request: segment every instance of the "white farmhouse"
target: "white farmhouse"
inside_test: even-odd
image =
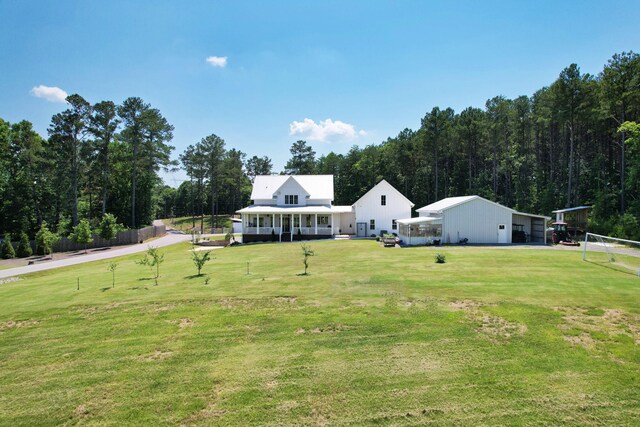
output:
[[[399,234],[400,239],[407,245],[427,244],[436,240],[444,244],[457,243],[464,239],[473,244],[500,244],[534,242],[546,244],[545,224],[550,217],[519,212],[476,195],[446,198],[418,209],[419,217],[397,220],[400,225]]]
[[[362,237],[369,236],[373,234],[378,235],[397,232],[397,225],[396,221],[401,218],[407,218],[411,217],[411,210],[414,204],[385,180],[382,180],[353,204],[357,229],[357,236]]]
[[[238,211],[242,218],[243,242],[264,241],[287,241],[326,238],[339,234],[353,234],[355,229],[355,219],[352,206],[333,206],[334,192],[333,175],[267,175],[255,177],[251,198],[254,204]]]

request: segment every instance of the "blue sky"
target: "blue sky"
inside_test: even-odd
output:
[[[212,132],[225,139],[228,148],[237,148],[250,155],[270,155],[278,172],[289,157],[289,148],[296,139],[306,139],[319,154],[347,151],[353,145],[377,144],[407,127],[416,129],[425,113],[435,106],[454,108],[458,112],[469,106],[482,107],[487,99],[500,94],[509,97],[528,95],[553,81],[562,69],[575,61],[583,72],[597,74],[613,53],[640,49],[640,11],[637,1],[506,1],[500,2],[460,1],[225,1],[46,1],[0,0],[0,117],[11,122],[28,119],[44,137],[52,115],[66,108],[64,103],[56,102],[56,90],[32,90],[40,86],[59,88],[68,94],[78,93],[93,103],[106,99],[119,103],[129,96],[138,96],[159,109],[174,127],[174,156]],[[184,173],[165,176],[168,185],[178,185]]]

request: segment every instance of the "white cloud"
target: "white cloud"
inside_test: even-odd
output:
[[[225,57],[211,56],[206,59],[206,62],[213,66],[213,67],[224,68],[227,64],[227,57]]]
[[[305,118],[302,122],[294,121],[290,124],[290,135],[301,135],[312,141],[319,141],[324,142],[336,139],[345,139],[352,140],[360,136],[366,136],[365,130],[356,131],[354,125],[343,122],[339,120],[334,121],[329,118],[318,123],[311,119]]]
[[[39,85],[32,88],[30,92],[33,96],[46,99],[47,101],[54,102],[65,103],[68,95],[65,91],[58,87],[51,87],[43,85]]]

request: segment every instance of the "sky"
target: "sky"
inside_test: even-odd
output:
[[[175,159],[186,147],[213,133],[225,139],[227,148],[236,148],[250,156],[270,156],[276,172],[283,170],[292,142],[305,139],[319,156],[330,152],[345,153],[354,145],[379,144],[406,128],[417,129],[423,116],[435,106],[460,111],[469,106],[483,107],[487,99],[500,95],[510,98],[528,94],[552,83],[564,68],[576,62],[583,73],[598,74],[614,53],[640,49],[640,9],[637,1],[372,1],[80,1],[0,0],[0,117],[12,123],[28,119],[45,138],[52,115],[65,110],[64,95],[78,93],[93,104],[107,99],[117,103],[136,95],[159,110],[175,128],[173,142]],[[177,186],[187,177],[183,172],[162,175],[168,185]]]

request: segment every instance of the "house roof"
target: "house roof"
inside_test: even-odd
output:
[[[237,213],[246,214],[263,214],[267,215],[276,214],[276,215],[283,214],[335,214],[352,212],[352,206],[331,206],[327,205],[313,206],[296,206],[286,207],[274,206],[254,205],[236,211]]]
[[[333,175],[257,175],[254,180],[252,192],[250,196],[252,200],[265,199],[272,199],[279,189],[289,180],[293,180],[299,184],[307,193],[310,199],[322,199],[333,200],[334,196]]]
[[[394,187],[385,180],[383,179],[368,191],[352,205],[355,205],[365,198],[377,188],[380,186],[385,186],[389,188],[396,193],[403,199],[412,207],[414,206],[414,203],[412,202]]]

